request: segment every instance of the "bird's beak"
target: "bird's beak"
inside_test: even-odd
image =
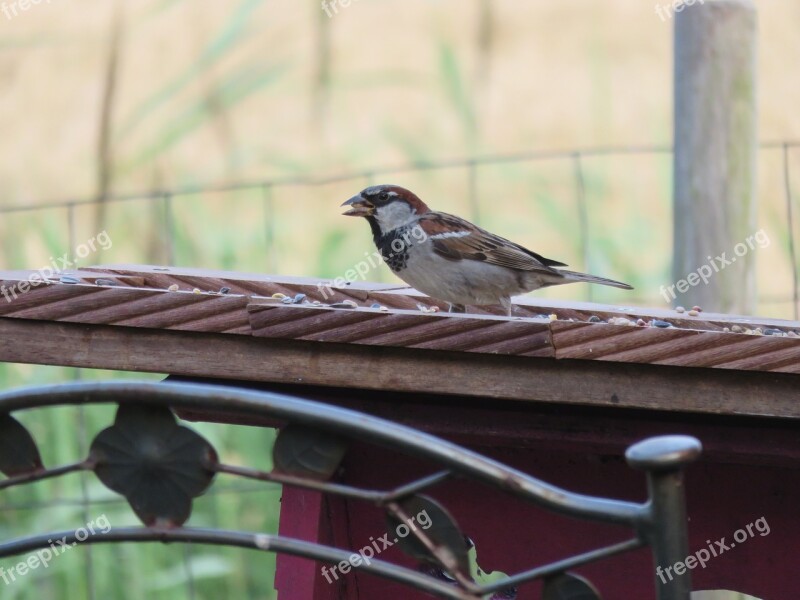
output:
[[[367,217],[372,215],[375,207],[360,195],[360,194],[355,196],[354,196],[342,204],[341,206],[350,206],[350,209],[343,213],[344,216],[356,216]]]

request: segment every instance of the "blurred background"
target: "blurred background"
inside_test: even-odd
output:
[[[340,203],[370,183],[395,183],[411,188],[434,208],[456,213],[572,267],[632,283],[632,294],[601,287],[569,286],[537,292],[537,296],[666,307],[658,288],[672,283],[672,21],[657,13],[658,2],[619,0],[560,0],[556,3],[509,0],[354,0],[346,7],[307,0],[44,0],[23,10],[17,0],[0,0],[0,249],[0,269],[40,268],[105,230],[114,244],[82,258],[78,264],[146,263],[335,278],[373,251],[368,226],[340,216]],[[7,598],[271,598],[274,558],[240,550],[129,545],[81,548],[1,589]],[[759,120],[758,223],[772,243],[756,250],[759,315],[782,318],[793,317],[789,201],[799,214],[800,149],[791,146],[800,138],[800,78],[791,75],[800,49],[798,0],[759,0],[758,116]],[[76,475],[4,494],[0,504],[0,537],[75,526],[105,513],[113,527],[135,522],[126,504],[92,480]],[[280,489],[223,482],[197,503],[191,523],[275,532]],[[61,409],[21,417],[43,443],[47,465],[64,463],[85,453],[84,441],[111,422],[110,411]],[[198,425],[228,460],[267,468],[271,432]],[[0,363],[2,388],[83,378],[119,377],[123,374]],[[383,266],[368,275],[373,281],[397,281]]]

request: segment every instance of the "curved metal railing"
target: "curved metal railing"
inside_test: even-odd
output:
[[[646,440],[627,449],[628,464],[646,472],[650,498],[642,504],[578,494],[549,484],[479,454],[420,431],[358,412],[276,393],[190,383],[108,382],[65,384],[21,389],[0,394],[0,437],[13,443],[0,445],[0,469],[8,478],[0,482],[0,490],[80,470],[93,471],[107,487],[125,496],[145,527],[86,533],[84,539],[75,540],[75,532],[57,532],[0,543],[0,558],[47,548],[53,539],[86,543],[174,541],[228,545],[289,554],[333,564],[349,560],[353,551],[267,534],[183,527],[190,515],[192,499],[206,491],[217,472],[300,487],[378,504],[397,522],[408,523],[411,509],[422,506],[436,514],[440,527],[412,529],[409,543],[400,547],[439,571],[439,577],[373,558],[353,568],[427,591],[443,598],[474,599],[509,590],[534,579],[547,578],[551,587],[579,580],[565,573],[568,569],[647,545],[651,546],[656,565],[674,564],[688,555],[682,468],[700,455],[700,442],[687,436],[665,436]],[[477,584],[469,574],[468,547],[446,510],[421,492],[454,475],[473,479],[563,515],[629,526],[635,535],[629,540],[527,570],[489,583]],[[34,439],[9,413],[33,407],[111,403],[120,405],[113,425],[97,435],[85,460],[53,468],[43,467]],[[289,423],[278,435],[273,450],[274,470],[267,472],[221,463],[210,443],[174,419],[172,408],[233,412],[242,417],[272,418]],[[442,470],[390,490],[367,490],[330,481],[345,454],[348,437],[401,450],[442,466]],[[655,585],[658,600],[688,600],[691,587],[688,574]],[[310,463],[305,457],[309,448],[322,449]],[[156,490],[171,489],[172,494],[156,494]],[[144,483],[156,481],[157,489]]]

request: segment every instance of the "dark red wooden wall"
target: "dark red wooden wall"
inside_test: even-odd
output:
[[[687,470],[686,481],[691,553],[724,536],[730,545],[734,532],[763,517],[771,529],[768,535],[756,534],[693,571],[693,588],[738,590],[766,600],[787,600],[799,597],[800,577],[797,561],[800,549],[800,430],[784,421],[738,417],[720,417],[497,402],[482,403],[455,398],[384,397],[380,400],[349,400],[346,392],[326,399],[426,429],[552,483],[577,492],[642,502],[646,496],[644,475],[629,468],[622,457],[626,446],[640,438],[667,433],[688,433],[701,439],[706,447],[702,459]],[[476,543],[481,568],[511,573],[628,538],[633,534],[624,528],[563,517],[471,481],[456,480],[432,489],[430,495],[447,506],[462,528]],[[281,510],[281,533],[358,549],[386,532],[382,511],[365,503],[325,498],[311,492],[285,490]],[[304,559],[279,557],[276,581],[281,600],[322,599],[410,599],[430,597],[369,575],[352,572],[330,585],[321,575],[320,566]],[[655,598],[655,574],[649,549],[641,549],[576,570],[597,585],[605,600],[646,600]],[[384,489],[433,471],[438,468],[388,450],[355,443],[344,462],[343,482],[360,486]],[[382,552],[380,558],[415,566],[395,547]],[[538,583],[521,587],[519,599],[538,598]]]

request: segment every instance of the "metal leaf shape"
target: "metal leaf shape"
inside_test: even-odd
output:
[[[391,513],[387,513],[387,526],[389,534],[405,553],[425,563],[441,564],[438,560],[410,530],[404,537],[404,527],[408,529],[417,528],[443,552],[450,555],[461,573],[469,578],[470,568],[467,543],[464,536],[453,518],[444,507],[429,497],[422,495],[416,495],[397,501],[412,523],[403,523]]]
[[[163,407],[123,405],[118,409],[114,425],[100,432],[91,445],[90,454],[96,475],[108,487],[126,497],[133,510],[146,526],[181,526],[190,516],[192,499],[202,494],[212,482],[215,471],[210,467],[218,461],[216,451],[205,439],[187,427],[178,425],[170,410]]]
[[[474,582],[480,585],[486,585],[495,583],[508,578],[506,573],[499,571],[486,572],[480,566],[478,562],[477,549],[474,542],[470,538],[466,538],[470,568],[470,574]],[[496,592],[488,600],[516,600],[518,593],[518,589],[514,587]]]
[[[31,435],[23,425],[9,414],[1,414],[0,419],[0,472],[9,477],[35,472],[41,470],[43,466],[37,446]]]
[[[571,573],[563,573],[546,579],[544,584],[542,600],[602,600],[601,596],[594,586],[587,579]]]
[[[280,430],[273,448],[273,462],[276,471],[288,475],[303,477],[321,481],[330,479],[340,464],[348,447],[345,440],[333,434],[299,425],[290,424]]]

